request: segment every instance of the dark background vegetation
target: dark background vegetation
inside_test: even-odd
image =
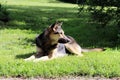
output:
[[[0,21],[4,22],[5,24],[10,20],[9,13],[6,8],[6,7],[1,4],[0,5]]]

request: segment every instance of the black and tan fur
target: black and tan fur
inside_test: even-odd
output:
[[[44,61],[53,59],[58,57],[62,57],[68,55],[67,51],[68,52],[71,54],[74,54],[79,56],[83,56],[82,52],[95,51],[103,51],[103,49],[102,48],[86,49],[82,49],[74,39],[75,38],[73,38],[70,36],[66,36],[64,33],[63,29],[61,28],[62,24],[62,22],[56,22],[53,24],[44,31],[35,39],[36,41],[37,53],[26,59],[24,60],[26,61],[33,60],[35,62],[40,61]]]

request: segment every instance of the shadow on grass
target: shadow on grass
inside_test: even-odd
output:
[[[16,59],[25,59],[29,57],[34,54],[36,53],[34,51],[33,53],[29,53],[16,55]]]
[[[27,7],[23,6],[10,6],[8,7],[11,14],[10,16],[12,20],[12,21],[8,23],[8,27],[6,28],[10,28],[17,29],[15,28],[24,29],[30,29],[34,31],[38,31],[38,29],[42,30],[47,27],[51,24],[57,20],[61,18],[70,18],[77,17],[74,15],[78,14],[76,12],[77,9],[75,7],[75,11],[73,8],[68,8],[56,7],[40,6],[31,6]]]

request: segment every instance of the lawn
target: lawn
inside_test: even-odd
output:
[[[116,35],[115,29],[112,27],[106,30],[101,29],[101,30],[97,29],[96,26],[97,24],[93,23],[89,23],[88,20],[89,18],[88,13],[83,13],[79,18],[77,14],[78,10],[78,5],[74,4],[65,3],[54,0],[48,1],[50,0],[6,0],[6,4],[5,2],[7,8],[10,13],[11,21],[5,25],[1,22],[0,23],[0,76],[11,77],[9,76],[16,77],[37,77],[37,76],[50,78],[48,77],[55,77],[72,75],[79,76],[91,76],[112,77],[120,77],[120,51],[118,47],[114,46],[114,35]],[[51,60],[52,61],[33,63],[35,62],[26,62],[23,60],[33,54],[35,54],[36,50],[34,41],[35,37],[39,34],[47,27],[51,24],[55,22],[57,20],[61,20],[65,23],[63,23],[63,28],[65,32],[65,34],[73,36],[79,44],[83,47],[91,48],[96,47],[103,47],[107,48],[107,50],[103,52],[98,52],[100,53],[94,52],[84,53],[84,56],[82,57],[73,56],[69,56],[62,58]],[[2,4],[5,0],[1,0]]]

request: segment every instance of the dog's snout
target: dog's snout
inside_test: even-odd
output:
[[[57,41],[60,43],[67,43],[71,41],[66,38],[61,38]]]
[[[71,41],[67,39],[66,42],[70,42]]]

